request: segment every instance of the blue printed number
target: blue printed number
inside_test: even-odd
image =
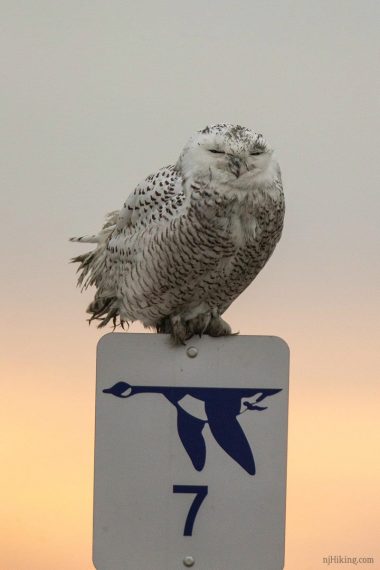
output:
[[[184,536],[192,536],[193,528],[196,516],[203,501],[208,493],[208,486],[202,486],[180,485],[173,485],[173,493],[183,493],[194,494],[196,495],[190,507],[186,520],[184,530]]]

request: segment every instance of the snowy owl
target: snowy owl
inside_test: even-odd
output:
[[[262,135],[239,125],[219,124],[209,126],[193,135],[183,149],[176,164],[167,166],[148,176],[129,196],[121,209],[109,214],[103,227],[97,235],[72,238],[72,241],[95,243],[96,249],[72,259],[80,264],[78,284],[84,287],[95,285],[96,291],[94,299],[87,309],[93,319],[99,320],[102,328],[112,319],[114,326],[138,321],[163,333],[170,333],[175,343],[183,343],[194,334],[220,336],[231,334],[231,327],[220,317],[257,275],[269,259],[281,235],[284,215],[284,200],[280,169],[272,149]]]

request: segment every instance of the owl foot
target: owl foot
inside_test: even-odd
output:
[[[176,315],[164,318],[156,327],[157,333],[171,334],[171,340],[174,345],[185,345],[187,340],[196,335],[202,336],[204,334],[215,337],[232,335],[237,333],[232,333],[231,328],[228,323],[221,318],[217,313],[206,312],[186,321],[181,315]]]
[[[170,334],[172,343],[175,345],[184,345],[187,338],[187,330],[185,325],[180,316],[176,315],[178,316],[166,317],[164,318],[156,324],[156,330],[158,334]]]
[[[171,339],[174,345],[184,345],[187,343],[185,342],[189,337],[189,336],[186,324],[183,320],[180,315],[170,316],[170,323],[171,329],[170,331],[171,335]]]
[[[191,319],[187,320],[178,315],[170,318],[171,331],[171,337],[174,344],[176,345],[180,344],[185,345],[187,340],[196,335],[202,336],[206,332],[211,320],[211,312],[205,312],[207,313],[200,314]]]
[[[195,335],[199,335],[200,338],[206,331],[211,321],[211,313],[209,312],[198,315],[194,318],[186,322],[186,325],[188,333],[188,339]]]
[[[228,336],[233,334],[230,325],[219,316],[212,316],[209,324],[205,332],[210,336],[215,337],[224,336]]]
[[[160,321],[156,324],[156,330],[158,334],[171,334],[172,330],[171,322],[170,321],[169,317],[165,317]]]

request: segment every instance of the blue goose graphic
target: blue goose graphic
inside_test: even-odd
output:
[[[242,467],[249,475],[255,475],[256,471],[255,462],[251,448],[242,428],[238,421],[237,416],[246,411],[262,411],[268,408],[257,405],[268,397],[279,393],[282,389],[244,388],[221,388],[153,386],[131,385],[125,382],[121,381],[102,391],[106,394],[110,394],[119,398],[128,398],[136,394],[151,393],[157,393],[163,395],[176,407],[178,415],[177,426],[179,437],[195,469],[200,472],[204,467],[206,459],[206,448],[202,431],[207,422],[211,432],[216,441],[226,453]],[[180,401],[189,396],[204,403],[204,408],[207,419],[201,419],[185,410]],[[254,402],[244,401],[244,399],[255,397]]]

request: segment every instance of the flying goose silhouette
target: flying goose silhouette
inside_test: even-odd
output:
[[[253,454],[244,432],[237,419],[238,415],[248,410],[262,411],[268,408],[256,405],[269,396],[279,393],[282,389],[244,388],[220,388],[152,386],[131,385],[125,382],[121,381],[102,391],[106,394],[110,394],[119,398],[128,398],[134,395],[144,393],[157,393],[166,397],[177,409],[177,428],[180,439],[195,469],[200,472],[204,467],[206,459],[206,450],[205,441],[202,433],[204,426],[208,423],[211,433],[221,448],[247,472],[251,475],[255,475],[256,471]],[[201,419],[185,410],[180,403],[187,395],[203,402],[207,419]],[[256,397],[254,403],[242,399]]]

